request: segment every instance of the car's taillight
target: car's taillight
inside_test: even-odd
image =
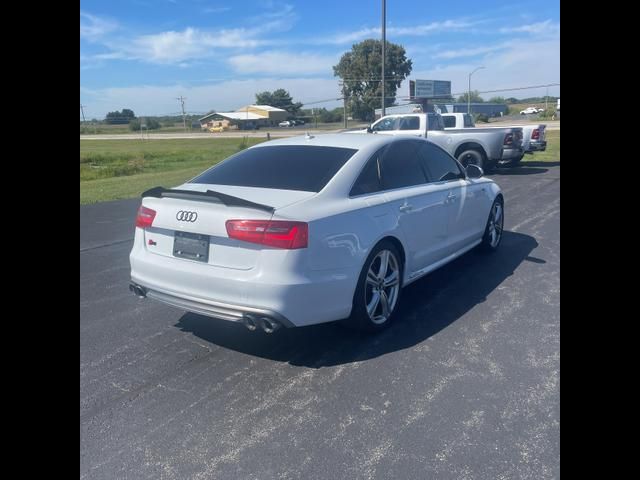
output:
[[[533,130],[531,137],[532,140],[538,140],[540,135],[540,132],[537,128]]]
[[[504,145],[512,145],[514,140],[514,136],[513,133],[509,133],[505,135],[504,141]]]
[[[156,215],[156,211],[152,209],[142,206],[139,207],[137,214],[135,226],[141,228],[147,228],[151,226]]]
[[[308,244],[308,224],[304,222],[271,220],[228,220],[226,223],[227,232],[230,238],[263,245],[286,249],[295,249],[306,248]]]

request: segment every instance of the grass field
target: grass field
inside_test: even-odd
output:
[[[197,139],[153,140],[149,141],[133,140],[80,140],[80,203],[83,204],[138,196],[143,190],[159,185],[170,187],[180,184],[227,157],[240,150],[243,139],[222,139],[205,140]],[[245,144],[249,146],[265,141],[262,139],[248,139]]]
[[[125,134],[134,134],[141,135],[140,132],[135,132],[130,130],[127,125],[109,125],[101,124],[97,125],[87,124],[80,127],[80,135],[96,135],[104,134],[108,135]],[[343,128],[343,122],[321,123],[310,122],[298,127],[294,129],[302,133],[306,130],[333,130]],[[184,129],[182,124],[176,124],[169,127],[163,125],[161,128],[154,130],[144,130],[144,135],[152,135],[162,133],[183,133]],[[266,134],[267,132],[274,133],[289,130],[289,128],[274,126],[276,127],[262,127],[257,132]],[[348,123],[348,128],[364,128],[369,124],[358,120],[350,120]],[[198,128],[192,130],[188,124],[187,133],[201,133],[204,135],[215,135],[208,132],[204,132]],[[231,128],[230,132],[243,132]]]
[[[128,124],[120,125],[98,124],[93,124],[89,122],[80,125],[80,134],[87,134],[91,135],[98,134],[128,134],[141,133],[130,130]],[[179,133],[184,132],[184,127],[182,123],[178,123],[171,126],[162,125],[159,129],[153,130],[149,130],[149,132],[172,133]],[[190,123],[187,123],[187,132],[200,131],[200,129],[191,129]],[[145,128],[144,132],[146,136],[147,131]]]
[[[535,107],[541,109],[545,109],[545,102],[535,102],[533,103],[528,103],[512,104],[508,105],[509,109],[509,115],[519,115],[519,112],[529,107]],[[556,108],[557,102],[554,100],[548,100],[547,107],[552,114],[556,112]]]
[[[80,140],[80,203],[84,204],[139,196],[144,190],[156,186],[172,187],[180,184],[241,149],[243,139],[233,138],[219,138],[215,139],[186,139],[164,140]],[[548,143],[546,151],[524,156],[522,162],[524,166],[531,162],[560,162],[560,130],[545,132]],[[248,139],[245,145],[249,146],[265,141],[262,139]]]

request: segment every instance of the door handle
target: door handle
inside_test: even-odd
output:
[[[400,206],[399,209],[402,212],[408,212],[412,210],[412,205],[408,204],[404,204]]]
[[[458,196],[454,194],[451,192],[449,192],[447,196],[447,200],[451,202],[455,200]]]

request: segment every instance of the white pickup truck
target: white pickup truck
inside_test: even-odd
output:
[[[519,125],[523,131],[523,141],[522,139],[523,154],[518,158],[504,158],[498,163],[513,166],[518,165],[524,154],[533,154],[534,152],[546,150],[547,142],[545,138],[546,130],[546,124],[531,124],[527,125]],[[446,131],[468,128],[475,128],[473,117],[466,113],[448,113],[442,115]],[[494,127],[497,128],[505,128],[503,127]],[[485,127],[488,128],[495,128],[493,127]]]
[[[424,137],[443,148],[456,158],[465,167],[473,163],[488,172],[500,162],[505,159],[512,159],[521,158],[523,154],[522,143],[522,128],[518,127],[499,128],[474,128],[473,130],[465,128],[446,131],[441,114],[431,113],[410,113],[384,116],[365,130],[352,131],[348,133],[362,133],[394,135],[414,135]]]

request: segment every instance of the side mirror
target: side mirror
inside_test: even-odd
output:
[[[482,177],[484,173],[482,168],[474,164],[469,164],[466,168],[466,173],[469,178],[478,178]]]
[[[373,131],[372,126],[371,128],[371,123],[367,128],[367,130],[366,128],[367,133],[372,133]]]

